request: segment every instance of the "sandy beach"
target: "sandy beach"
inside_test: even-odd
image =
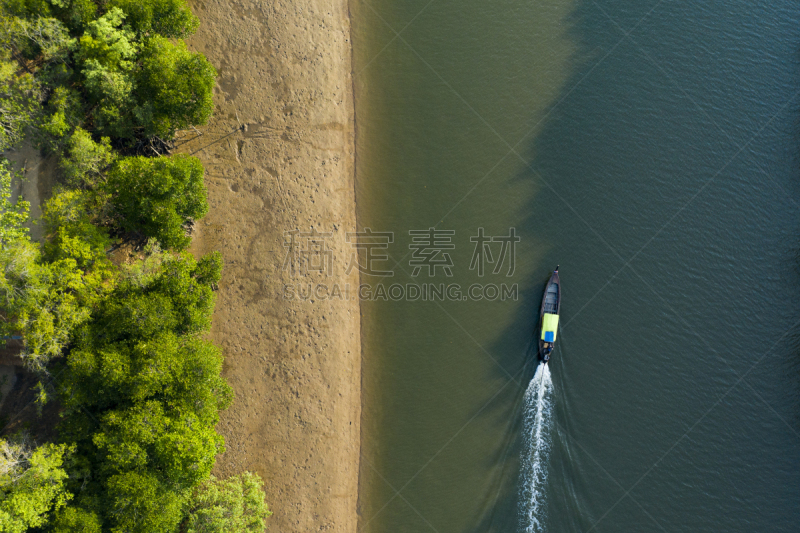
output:
[[[251,469],[266,480],[267,501],[273,513],[267,530],[274,532],[355,531],[360,443],[360,317],[357,299],[285,298],[285,286],[331,285],[358,287],[358,269],[345,273],[351,250],[344,233],[355,229],[354,168],[354,123],[351,72],[350,26],[347,1],[269,2],[212,0],[191,2],[202,25],[189,42],[191,48],[203,52],[219,71],[215,115],[206,127],[182,133],[178,151],[199,156],[206,167],[210,212],[195,228],[193,254],[221,251],[225,263],[211,335],[225,353],[224,375],[237,393],[233,406],[223,413],[219,429],[226,439],[227,451],[218,458],[215,474],[223,477]],[[294,230],[297,247],[286,248]],[[326,235],[309,238],[311,231]]]

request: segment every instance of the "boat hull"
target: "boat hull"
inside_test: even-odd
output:
[[[545,313],[555,314],[560,316],[560,309],[562,298],[562,293],[558,269],[556,269],[552,274],[545,288],[541,306],[538,327],[536,331],[536,337],[538,345],[538,359],[546,363],[549,361],[549,356],[545,352],[545,342],[542,338],[542,332],[544,317]],[[555,300],[552,299],[555,293]]]

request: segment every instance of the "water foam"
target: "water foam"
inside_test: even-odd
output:
[[[527,533],[540,533],[544,531],[544,509],[545,497],[544,490],[547,479],[547,461],[551,445],[550,430],[552,419],[552,398],[553,386],[548,365],[540,364],[526,391],[524,399],[524,430],[525,440],[522,459],[521,484],[521,529]]]

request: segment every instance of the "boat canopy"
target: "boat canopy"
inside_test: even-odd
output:
[[[557,334],[559,315],[549,313],[545,313],[543,317],[541,340],[548,342],[554,342],[556,338]]]

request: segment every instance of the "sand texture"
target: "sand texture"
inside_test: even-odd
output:
[[[227,476],[251,469],[266,479],[267,500],[274,514],[269,521],[268,532],[355,532],[360,444],[360,314],[357,300],[284,299],[284,284],[358,284],[357,270],[345,274],[351,247],[344,234],[355,229],[354,170],[354,124],[352,94],[350,30],[347,1],[257,2],[193,1],[191,6],[202,22],[199,31],[188,41],[191,48],[203,52],[218,70],[215,116],[206,127],[181,133],[178,151],[198,155],[205,165],[211,212],[195,226],[193,254],[221,251],[225,263],[211,335],[225,353],[224,375],[237,393],[233,406],[223,414],[219,429],[226,439],[227,451],[218,458],[215,475]],[[330,271],[284,269],[286,230],[331,232],[317,258],[329,261]]]

